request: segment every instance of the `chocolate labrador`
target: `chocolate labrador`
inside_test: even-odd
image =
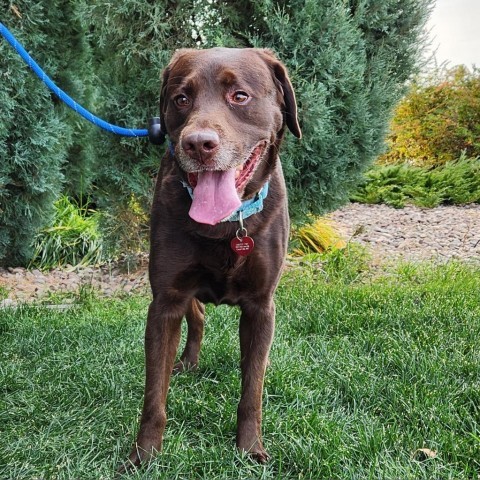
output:
[[[178,50],[164,72],[160,100],[160,119],[162,131],[168,134],[170,145],[159,170],[151,215],[151,246],[149,270],[153,299],[149,309],[145,335],[146,377],[144,404],[138,436],[129,458],[131,464],[138,465],[161,449],[166,420],[166,400],[171,372],[197,367],[204,326],[204,303],[237,305],[241,308],[240,328],[242,389],[237,414],[236,447],[251,454],[261,463],[269,458],[262,444],[261,431],[263,381],[273,334],[275,310],[273,297],[283,266],[289,230],[286,191],[278,152],[286,126],[296,137],[301,138],[294,92],[285,68],[269,50],[215,48],[207,50]],[[186,345],[178,363],[174,364],[184,315],[188,325]]]

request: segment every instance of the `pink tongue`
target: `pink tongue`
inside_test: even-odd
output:
[[[193,199],[189,214],[192,219],[199,223],[214,225],[230,215],[241,205],[235,186],[235,169],[231,169],[226,171],[215,171],[199,172],[197,183],[193,193]]]

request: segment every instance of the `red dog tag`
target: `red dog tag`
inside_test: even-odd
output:
[[[241,256],[246,256],[250,254],[253,250],[254,246],[254,241],[251,237],[247,236],[240,237],[236,236],[231,241],[231,247],[234,252]]]

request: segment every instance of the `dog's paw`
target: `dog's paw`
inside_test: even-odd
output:
[[[237,447],[240,452],[244,452],[251,458],[257,462],[263,464],[267,463],[269,461],[270,457],[264,448],[260,440],[255,439],[255,441],[251,441],[242,446],[242,442],[237,443]],[[248,447],[244,446],[248,444]]]
[[[119,478],[125,474],[128,474],[133,472],[153,459],[156,455],[158,453],[156,449],[152,447],[152,448],[148,450],[142,448],[135,444],[127,460],[121,464],[117,471],[117,478]]]
[[[174,366],[172,372],[172,374],[177,374],[182,373],[188,371],[192,371],[196,370],[198,366],[198,362],[191,362],[187,360],[179,360]]]
[[[270,458],[269,454],[263,449],[259,450],[261,451],[257,451],[253,452],[253,451],[248,452],[252,459],[261,464],[264,464],[268,462]]]

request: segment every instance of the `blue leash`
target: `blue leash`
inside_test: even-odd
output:
[[[149,129],[133,129],[118,127],[103,120],[93,114],[80,105],[61,89],[51,80],[6,27],[0,21],[0,33],[22,58],[25,62],[44,83],[51,91],[67,105],[81,116],[95,125],[114,134],[130,137],[144,137],[148,136],[151,142],[155,144],[162,144],[165,139],[165,134],[161,131],[160,124],[160,119],[154,116],[149,122]]]

